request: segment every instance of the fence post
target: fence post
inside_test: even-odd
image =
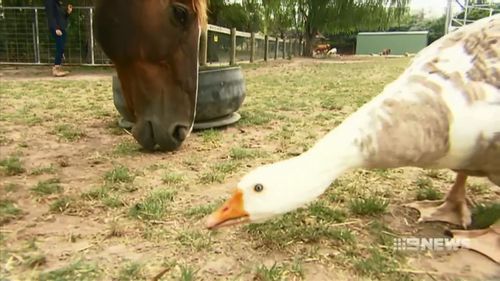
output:
[[[208,30],[204,30],[201,32],[200,41],[199,60],[200,65],[202,66],[206,66],[207,64],[208,43]]]
[[[285,59],[286,59],[287,47],[286,49],[287,45],[286,37],[283,37],[283,51],[282,58]]]
[[[38,10],[36,7],[34,11],[35,13],[35,32],[36,36],[35,47],[36,53],[35,60],[36,58],[36,63],[40,64],[41,60],[40,59],[40,49],[39,34],[38,15]]]
[[[264,44],[264,61],[268,61],[269,45],[269,36],[267,35],[265,35]]]
[[[236,28],[231,28],[231,39],[230,56],[230,65],[235,65],[236,63]]]
[[[251,33],[250,44],[251,44],[250,49],[250,63],[252,63],[254,62],[255,52],[255,33],[253,32]]]
[[[94,44],[93,21],[93,8],[90,8],[89,12],[90,14],[90,34],[91,52],[91,64],[94,65],[95,63],[95,59]]]
[[[288,59],[292,59],[293,55],[293,45],[294,39],[290,39],[288,43],[289,43],[288,54]]]
[[[274,58],[276,61],[278,57],[279,45],[279,37],[276,37],[276,44]]]

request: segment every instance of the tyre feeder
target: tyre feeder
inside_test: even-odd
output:
[[[198,92],[195,121],[193,128],[195,130],[200,130],[225,126],[233,124],[240,120],[241,116],[237,112],[245,99],[245,81],[240,67],[236,66],[230,66],[228,67],[200,67],[198,81]],[[129,130],[133,127],[132,116],[126,106],[121,90],[120,81],[115,73],[112,80],[113,98],[115,107],[121,116],[119,122],[119,126],[125,129]]]

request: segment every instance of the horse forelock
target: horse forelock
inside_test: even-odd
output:
[[[192,0],[193,9],[196,13],[198,18],[198,20],[200,27],[205,28],[207,24],[207,0]]]

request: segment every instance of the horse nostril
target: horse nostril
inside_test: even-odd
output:
[[[173,135],[173,137],[180,142],[184,141],[186,138],[188,133],[188,129],[186,126],[178,125],[174,128]]]

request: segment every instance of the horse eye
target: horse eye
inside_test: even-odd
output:
[[[184,25],[186,24],[188,20],[189,14],[188,8],[183,5],[179,4],[173,4],[172,7],[173,16],[174,16],[176,21],[182,25]]]
[[[264,188],[265,187],[261,184],[256,184],[254,187],[254,191],[257,192],[261,192]]]

